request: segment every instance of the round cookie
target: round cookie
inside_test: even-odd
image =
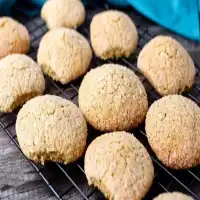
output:
[[[21,54],[11,54],[0,60],[0,112],[11,112],[17,107],[21,105],[31,98],[35,96],[40,95],[44,92],[45,88],[45,82],[43,74],[41,69],[38,64],[33,61],[32,59],[25,55]]]
[[[163,193],[159,195],[155,198],[152,200],[194,200],[193,198],[189,196],[179,192],[173,192],[171,193]]]
[[[124,132],[114,132],[112,133],[108,133],[96,138],[89,146],[86,152],[85,159],[85,171],[86,175],[89,185],[93,185],[99,189],[108,199],[113,200],[142,199],[148,191],[151,186],[154,176],[154,170],[152,162],[150,157],[147,151],[141,143],[132,135],[128,133]]]
[[[22,53],[20,54],[26,53],[29,51],[30,45],[30,37],[28,31],[25,26],[24,26],[15,20],[11,18],[7,17],[0,17],[0,47],[1,45],[0,54],[0,59],[10,54],[17,53]]]
[[[184,91],[192,87],[194,82],[195,74],[195,67],[193,62],[188,52],[184,49],[182,45],[174,39],[168,36],[157,36],[144,46],[144,47],[140,53],[138,59],[138,67],[146,77],[160,95],[180,94]]]
[[[50,29],[62,27],[73,28],[75,29],[84,23],[85,17],[85,9],[81,1],[79,0],[48,0],[44,5],[41,11],[41,16],[47,24],[48,28]]]
[[[47,95],[33,98],[25,104],[19,112],[16,123],[16,131],[19,143],[22,150],[25,155],[30,159],[36,162],[43,164],[47,161],[51,161],[58,162],[66,164],[70,163],[78,159],[83,153],[85,149],[87,136],[87,125],[80,111],[76,105],[69,101],[57,96],[51,95]]]
[[[137,45],[138,37],[137,29],[132,20],[128,15],[122,12],[113,10],[108,10],[110,11],[105,11],[95,15],[92,20],[90,27],[91,43],[94,51],[96,55],[97,56],[105,60],[111,58],[118,58],[123,56],[127,57],[132,53],[135,51]]]
[[[145,89],[143,85],[139,79],[132,70],[120,65],[114,64],[106,64],[101,66],[94,69],[87,73],[83,80],[79,89],[79,104],[80,108],[86,119],[93,127],[101,131],[129,130],[133,128],[138,126],[144,119],[146,115],[148,107],[147,95]]]
[[[149,143],[155,153],[159,159],[165,165],[171,168],[177,169],[181,169],[193,167],[200,164],[200,108],[191,100],[187,98],[180,95],[170,95],[160,99],[152,104],[147,114],[146,119],[146,126],[145,128]]]
[[[66,84],[84,74],[87,70],[89,66],[92,56],[92,51],[87,40],[80,34],[76,31],[71,29],[63,28],[57,28],[59,29],[54,29],[45,34],[40,43],[38,51],[37,59],[44,73],[48,75],[53,79],[62,83],[62,84]]]

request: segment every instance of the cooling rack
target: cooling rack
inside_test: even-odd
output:
[[[51,191],[59,200],[70,199],[101,200],[105,199],[101,193],[96,189],[88,186],[87,181],[85,177],[83,163],[83,159],[82,159],[75,163],[66,166],[58,163],[49,163],[44,166],[38,165],[27,159],[40,176]],[[155,178],[151,188],[145,199],[151,199],[160,193],[163,192],[179,191],[190,195],[196,199],[200,200],[200,166],[192,169],[175,171],[165,167],[157,158],[150,148],[148,144],[143,124],[138,128],[131,131],[144,145],[150,153],[155,169]],[[101,65],[107,62],[125,65],[130,68],[139,76],[147,91],[150,104],[161,97],[155,91],[138,69],[136,63],[138,54],[141,49],[149,40],[155,36],[155,34],[148,30],[148,26],[153,23],[141,16],[135,11],[132,9],[124,11],[130,15],[134,20],[138,30],[139,36],[139,42],[137,50],[129,59],[123,58],[117,61],[109,60],[106,62],[94,57],[91,64],[91,68]],[[29,55],[36,61],[36,58],[38,46],[42,36],[48,31],[44,23],[39,16],[32,18],[26,16],[18,19],[25,24],[29,31],[31,36],[31,47]],[[54,81],[48,77],[46,77],[46,89],[45,93],[50,94],[58,95],[72,101],[77,104],[77,99],[78,91],[82,78],[81,78],[66,85],[62,85]],[[20,150],[15,132],[15,123],[18,110],[15,110],[15,112],[7,114],[0,114],[0,126]],[[89,39],[89,25],[93,15],[103,10],[112,8],[107,4],[100,5],[102,6],[91,5],[87,7],[87,15],[85,24],[78,30]],[[200,106],[200,66],[196,65],[197,73],[195,83],[193,87],[189,92],[184,94],[186,96],[190,98]],[[88,144],[92,139],[101,134],[89,126],[89,135]]]

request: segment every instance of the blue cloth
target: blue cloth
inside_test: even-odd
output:
[[[126,6],[131,5],[132,6],[141,13],[150,19],[170,30],[189,38],[192,39],[200,41],[200,27],[199,23],[200,23],[199,18],[200,4],[200,0],[168,0],[164,1],[160,0],[108,0],[109,2],[114,4],[115,5],[121,5],[122,1],[123,2],[123,6]]]
[[[8,14],[12,5],[14,4],[15,0],[0,0],[0,13],[3,14]]]
[[[114,4],[116,6],[118,6],[125,7],[129,5],[129,2],[126,0],[107,0],[108,2]]]
[[[200,41],[200,37],[199,16],[199,9],[200,1],[198,0],[168,0],[164,1],[158,0],[141,0],[137,1],[133,0],[128,0],[128,2],[140,12],[144,15],[161,25],[188,38]]]
[[[36,5],[41,7],[44,3],[46,0],[29,0],[30,2]]]
[[[200,20],[199,16],[200,12],[200,0],[168,0],[164,1],[160,0],[106,0],[111,3],[117,6],[122,7],[127,6],[131,6],[147,17],[159,24],[170,30],[180,34],[186,37],[191,39],[200,41]],[[0,8],[4,7],[7,9],[0,9],[0,11],[9,9],[10,5],[15,1],[13,0],[0,0]],[[45,0],[28,0],[31,2],[39,6],[42,6]],[[85,3],[90,0],[84,0]]]

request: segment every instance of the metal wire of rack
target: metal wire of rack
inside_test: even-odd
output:
[[[53,163],[42,166],[38,165],[27,159],[33,167],[38,173],[58,200],[71,199],[85,199],[87,200],[104,199],[103,195],[96,189],[88,187],[84,172],[83,164],[83,160],[80,160],[76,163],[65,166],[58,163]],[[191,169],[177,171],[166,168],[157,158],[148,144],[143,124],[140,127],[132,131],[137,138],[143,143],[149,152],[153,161],[155,169],[155,177],[154,182],[150,191],[144,199],[151,199],[162,192],[179,191],[190,195],[196,199],[200,200],[200,167],[198,167]],[[137,13],[131,10],[130,16],[133,17],[137,27],[139,35],[139,41],[138,48],[135,53],[129,59],[123,58],[117,61],[109,60],[110,63],[115,62],[125,65],[133,70],[138,75],[145,86],[148,94],[150,104],[154,101],[160,98],[160,97],[154,90],[145,78],[140,72],[136,66],[137,55],[141,49],[154,35],[147,30],[145,23],[146,20]],[[78,91],[81,80],[81,78],[66,85],[62,85],[54,81],[48,77],[46,77],[46,93],[51,94],[58,95],[72,101],[77,104]],[[22,20],[29,30],[31,37],[31,49],[29,55],[36,60],[38,46],[41,38],[47,30],[45,24],[39,16],[31,19]],[[15,132],[15,122],[18,110],[8,114],[0,114],[0,125],[6,133],[19,149],[20,149]],[[200,106],[200,66],[196,65],[197,69],[197,74],[194,86],[189,93],[185,93],[184,95],[190,98]],[[88,14],[86,20],[85,25],[78,30],[89,39],[89,24],[93,15],[98,12],[104,9],[109,9],[109,7],[106,3],[103,8],[90,7],[87,11]],[[105,63],[105,62],[97,58],[93,58],[91,65],[92,68]],[[95,134],[88,134],[94,136],[88,139],[91,141],[95,135],[101,134],[96,131],[89,127],[89,133],[94,132],[95,131]]]

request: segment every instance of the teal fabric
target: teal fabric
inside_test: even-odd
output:
[[[112,5],[118,6],[125,7],[129,5],[128,1],[126,0],[108,0],[108,2],[114,4]]]
[[[128,0],[128,2],[140,12],[144,15],[161,25],[169,29],[189,38],[192,39],[200,41],[200,37],[199,16],[199,9],[200,1],[198,0],[169,0],[165,1],[157,0],[142,0],[138,1],[132,0]]]
[[[200,27],[199,23],[200,23],[199,18],[200,4],[200,0],[168,0],[164,1],[160,0],[107,0],[108,2],[120,7],[129,6],[133,7],[141,13],[152,20],[168,29],[173,31],[186,37],[195,40],[200,41]],[[2,12],[9,9],[14,0],[0,0],[0,11]],[[36,5],[41,7],[46,0],[28,0]],[[88,2],[91,0],[84,0],[84,2]]]
[[[200,27],[199,23],[200,0],[167,0],[165,1],[159,0],[108,0],[109,2],[114,4],[115,5],[121,5],[121,1],[123,1],[123,6],[127,6],[130,5],[132,6],[141,13],[147,17],[168,29],[191,39],[192,39],[200,41]]]
[[[36,5],[41,7],[44,3],[46,0],[29,0],[30,2]]]
[[[168,29],[182,35],[191,39],[200,41],[200,27],[199,23],[200,0],[168,0],[164,1],[160,0],[114,0],[108,0],[109,2],[114,4],[115,5],[120,5],[122,1],[123,1],[123,6],[127,6],[130,5],[132,6],[141,13],[147,17]]]
[[[9,14],[11,6],[15,3],[15,0],[0,0],[0,11],[1,15],[8,14]]]

